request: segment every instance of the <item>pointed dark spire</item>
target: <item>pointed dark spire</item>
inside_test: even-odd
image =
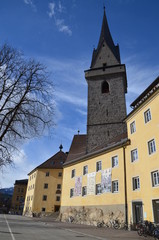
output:
[[[112,51],[112,48],[116,47],[115,46],[110,32],[107,20],[105,10],[105,6],[104,8],[104,14],[103,19],[101,32],[99,41],[97,49],[100,47],[103,42],[103,40],[105,40],[107,44],[110,48]]]
[[[63,147],[61,143],[59,147],[60,151],[62,151]]]
[[[108,46],[120,64],[120,57],[119,48],[118,44],[116,47],[114,44],[109,28],[106,16],[105,7],[104,5],[104,12],[102,25],[101,32],[99,40],[97,49],[95,51],[94,49],[93,56],[91,66],[92,67],[95,61],[96,57],[98,54],[99,50],[101,47],[103,43],[104,40]]]

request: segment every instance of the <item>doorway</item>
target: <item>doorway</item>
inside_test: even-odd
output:
[[[54,207],[54,211],[57,212],[59,212],[60,208],[60,206],[59,205],[55,205]]]
[[[133,217],[133,223],[137,224],[138,223],[143,221],[143,203],[141,202],[134,202],[132,203]]]
[[[159,199],[155,199],[157,200],[152,200],[153,207],[154,221],[154,222],[159,223]]]

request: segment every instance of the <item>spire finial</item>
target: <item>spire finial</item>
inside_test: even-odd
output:
[[[59,147],[60,151],[62,151],[63,147],[61,143]]]
[[[103,1],[103,9],[105,13],[105,7],[106,9],[105,4],[104,0]]]

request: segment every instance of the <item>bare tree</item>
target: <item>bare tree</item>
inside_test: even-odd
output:
[[[54,111],[53,96],[53,84],[49,80],[49,76],[45,66],[40,63],[33,60],[26,60],[19,51],[5,44],[0,48],[0,167],[4,166],[12,162],[12,154],[14,150],[18,147],[20,143],[26,139],[32,138],[36,136],[40,136],[45,129],[49,129],[53,124],[53,115]]]

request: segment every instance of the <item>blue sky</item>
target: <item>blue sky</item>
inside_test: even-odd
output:
[[[54,120],[56,125],[51,136],[46,135],[38,139],[33,139],[24,143],[20,148],[21,152],[15,156],[15,163],[14,167],[6,167],[0,174],[0,187],[12,187],[16,179],[27,178],[27,173],[57,152],[61,143],[63,144],[64,151],[68,151],[74,134],[77,134],[78,128],[81,134],[86,133],[87,115],[87,86],[84,75],[84,70],[89,69],[92,55],[93,48],[97,46],[100,34],[103,15],[103,6],[105,3],[106,9],[106,13],[111,33],[115,44],[119,43],[122,64],[126,64],[128,84],[128,93],[126,97],[127,103],[127,112],[130,111],[129,105],[159,74],[159,62],[158,58],[159,48],[159,33],[158,29],[159,21],[159,13],[158,15],[159,4],[158,0],[86,0],[54,0],[50,1],[46,0],[0,0],[0,46],[5,42],[22,51],[26,57],[37,59],[48,66],[55,89],[53,93],[53,98],[55,102],[55,113]]]

